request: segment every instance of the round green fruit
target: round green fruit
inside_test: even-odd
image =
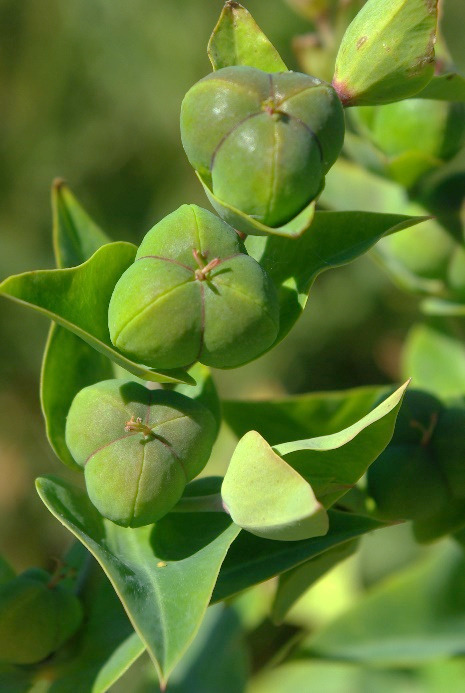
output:
[[[394,433],[391,443],[370,467],[367,474],[368,491],[376,503],[379,514],[386,520],[407,520],[416,519],[433,514],[447,501],[447,488],[441,468],[437,461],[432,444],[438,420],[443,410],[441,402],[433,396],[425,392],[412,390],[407,392],[398,416]]]
[[[151,390],[138,383],[127,380],[107,380],[85,388],[78,393],[72,403],[66,423],[66,442],[75,461],[84,468],[86,485],[90,500],[103,516],[122,526],[137,527],[153,523],[169,512],[182,496],[186,484],[199,474],[207,462],[216,436],[216,426],[213,416],[206,407],[175,391]]]
[[[370,467],[368,473],[368,491],[375,501],[380,516],[387,520],[408,520],[417,519],[431,514],[437,511],[447,499],[446,490],[440,469],[430,452],[421,446],[403,445],[394,445],[388,447]]]
[[[424,279],[445,282],[450,271],[449,268],[456,246],[454,239],[435,220],[429,220],[416,227],[390,235],[381,241],[381,249],[387,251],[391,257],[405,269],[417,277]]]
[[[61,585],[51,583],[51,577],[47,572],[32,568],[0,587],[0,661],[11,664],[22,665],[30,665],[40,662],[48,657],[65,643],[79,628],[83,616],[81,604],[76,596]]]
[[[318,195],[324,182],[324,176],[337,158],[343,145],[345,127],[342,104],[332,86],[313,77],[301,73],[287,72],[270,74],[249,66],[235,66],[221,69],[205,77],[192,87],[183,100],[181,111],[181,135],[184,148],[191,164],[201,175],[217,198],[269,226],[276,227],[292,219]]]
[[[271,347],[277,337],[279,322],[277,291],[268,275],[254,259],[248,256],[235,230],[211,213],[194,205],[184,205],[156,225],[145,237],[137,253],[135,263],[129,267],[116,284],[109,306],[109,326],[111,341],[121,352],[140,362],[155,368],[168,369],[188,366],[197,361],[209,366],[220,368],[233,368],[252,360]]]
[[[465,104],[423,99],[409,99],[382,106],[358,108],[354,115],[359,124],[381,150],[391,158],[412,151],[418,151],[440,159],[447,160],[453,157],[465,144]]]
[[[451,493],[455,498],[465,498],[465,409],[453,406],[442,411],[438,420],[431,443],[439,465],[444,475]]]

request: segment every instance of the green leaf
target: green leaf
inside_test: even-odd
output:
[[[465,72],[465,54],[463,48],[463,34],[460,29],[463,19],[463,4],[462,0],[447,0],[443,4],[441,15],[441,32],[446,42],[448,51],[450,54],[453,62],[461,72]]]
[[[239,65],[245,65],[257,68],[267,72],[282,72],[288,70],[277,51],[260,29],[249,12],[237,2],[230,0],[225,4],[217,24],[211,36],[208,46],[208,54],[214,70],[218,70],[225,67]]]
[[[52,185],[53,241],[55,259],[58,268],[72,267],[81,264],[91,257],[101,246],[111,242],[106,234],[97,226],[80,205],[63,180],[57,178]]]
[[[384,526],[371,518],[338,511],[330,510],[328,514],[330,521],[329,531],[325,536],[292,542],[281,542],[259,538],[247,532],[242,532],[231,546],[221,569],[212,599],[213,602],[221,601],[250,587],[289,570],[330,549]],[[182,532],[188,529],[190,515],[176,515],[172,514],[168,516],[171,526],[175,526],[177,535],[182,537]]]
[[[354,423],[372,409],[379,400],[390,391],[388,387],[372,386],[337,392],[327,392],[303,394],[279,399],[251,401],[223,401],[223,415],[225,421],[239,439],[250,430],[258,431],[272,446],[286,440],[295,440],[334,433]]]
[[[365,473],[370,465],[387,446],[392,437],[398,412],[409,381],[407,382],[359,421],[340,432],[314,438],[275,445],[272,449],[280,455],[310,483],[318,499],[327,509],[349,490]]]
[[[271,539],[292,541],[321,535],[327,532],[327,517],[321,506],[330,507],[356,483],[385,448],[391,439],[397,415],[407,383],[360,420],[341,431],[323,436],[274,445],[273,449],[257,431],[250,431],[241,438],[233,455],[222,486],[223,500],[235,523],[257,536]]]
[[[306,641],[296,656],[326,658],[368,663],[374,665],[412,666],[436,658],[450,656],[463,653],[465,646],[465,563],[463,552],[458,546],[448,545],[420,564],[392,577],[376,588],[351,609],[324,629]]]
[[[342,40],[337,58],[333,84],[345,106],[385,104],[414,96],[431,81],[434,73],[434,45],[436,37],[437,11],[437,0],[386,0],[368,0],[348,28]]]
[[[97,566],[93,566],[85,587],[80,594],[85,612],[84,624],[72,642],[71,647],[64,657],[58,653],[56,657],[57,662],[48,665],[52,672],[53,680],[47,693],[90,693],[104,693],[115,683],[144,651],[145,646],[133,629],[110,583]]]
[[[71,468],[82,472],[82,468],[76,464],[65,442],[65,434],[66,418],[74,396],[83,388],[100,380],[105,380],[114,377],[111,362],[103,354],[96,351],[88,344],[71,332],[57,324],[52,324],[49,332],[42,365],[40,390],[42,410],[44,415],[47,438],[52,448],[60,460]]]
[[[415,96],[417,98],[440,100],[454,102],[465,102],[465,79],[460,75],[456,73],[449,73],[440,76],[434,77],[426,87]]]
[[[465,349],[462,342],[447,331],[444,325],[435,323],[429,324],[423,323],[414,326],[409,333],[404,349],[402,361],[402,370],[404,374],[408,373],[415,388],[426,390],[442,398],[451,398],[465,395]]]
[[[301,596],[324,575],[342,561],[354,554],[358,546],[358,541],[354,540],[339,545],[280,575],[272,607],[272,618],[275,624],[281,624],[288,612]]]
[[[327,534],[328,528],[328,517],[322,506],[317,500],[309,483],[281,458],[257,432],[249,431],[238,443],[229,464],[222,486],[221,493],[225,507],[237,525],[257,536],[272,540],[294,541]]]
[[[63,327],[53,323],[50,329],[42,364],[40,394],[47,435],[50,445],[61,461],[74,469],[79,470],[65,443],[65,429],[66,419],[72,400],[79,390],[98,381],[113,377],[113,369],[110,361],[77,336]],[[79,204],[63,181],[57,179],[52,186],[53,236],[56,265],[60,268],[79,265],[88,260],[97,249],[110,241],[107,237],[91,219]]]
[[[0,555],[0,585],[4,584],[4,583],[8,582],[14,578],[16,574],[12,567],[4,557]]]
[[[62,269],[33,271],[7,278],[0,285],[0,293],[14,300],[28,305],[74,333],[97,350],[130,372],[147,380],[159,382],[192,382],[191,378],[183,370],[162,371],[158,372],[130,360],[115,350],[111,343],[108,330],[108,305],[114,286],[121,275],[135,259],[136,247],[127,242],[117,242],[103,246],[88,260],[77,267]]]
[[[312,201],[295,217],[284,225],[279,227],[271,227],[266,225],[249,215],[228,203],[222,201],[211,191],[206,182],[197,170],[196,173],[212,206],[223,219],[237,230],[247,234],[258,236],[275,236],[289,238],[299,238],[311,225],[315,214],[316,200]]]
[[[40,497],[53,515],[79,539],[95,557],[109,578],[129,617],[133,626],[147,649],[157,668],[161,681],[164,682],[193,639],[205,614],[219,570],[229,547],[240,531],[224,513],[217,513],[221,520],[215,531],[202,536],[195,533],[195,527],[191,522],[183,539],[176,544],[177,551],[185,550],[180,559],[167,562],[155,553],[152,543],[152,525],[136,529],[122,528],[100,517],[85,493],[61,480],[43,477],[37,480],[37,487]],[[193,550],[192,539],[197,542]]]
[[[465,527],[465,503],[463,498],[458,498],[449,497],[442,507],[433,516],[419,518],[413,522],[413,531],[416,541],[420,543],[428,544],[437,540],[449,534],[452,534],[461,530]]]
[[[221,693],[241,693],[245,690],[249,672],[249,659],[241,621],[233,608],[226,608],[222,605],[217,605],[209,608],[198,634],[187,654],[173,672],[170,678],[169,689],[170,693],[217,693],[221,684]]]
[[[29,670],[4,664],[0,664],[0,688],[3,693],[29,693],[33,690],[34,672]]]
[[[424,221],[425,217],[412,217],[395,214],[380,214],[368,212],[322,212],[316,212],[313,224],[307,232],[297,239],[249,237],[246,244],[248,251],[267,271],[279,289],[280,311],[280,329],[276,344],[287,334],[301,314],[306,304],[311,286],[318,275],[326,270],[349,263],[373,247],[382,237],[409,227]]]

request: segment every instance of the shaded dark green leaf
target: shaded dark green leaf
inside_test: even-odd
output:
[[[75,394],[81,389],[97,381],[113,377],[113,371],[111,363],[107,358],[77,336],[63,327],[53,323],[49,333],[42,364],[40,392],[42,409],[45,420],[47,437],[53,450],[62,461],[72,468],[78,469],[65,443],[65,431],[66,417]],[[59,268],[79,265],[88,260],[98,248],[109,242],[108,238],[86,213],[63,181],[57,179],[52,188],[53,234],[54,251],[56,263]]]
[[[84,492],[67,484],[62,480],[44,477],[36,480],[39,495],[52,514],[78,538],[96,558],[106,573],[125,608],[133,626],[146,647],[156,666],[162,681],[166,679],[193,639],[205,614],[219,570],[228,549],[240,530],[229,522],[227,526],[222,525],[214,536],[210,536],[183,558],[178,560],[165,561],[154,553],[151,537],[153,525],[135,529],[123,528],[103,519],[92,505]],[[187,542],[194,532],[190,522],[185,533]]]
[[[262,539],[243,531],[232,545],[222,566],[212,599],[214,602],[222,600],[279,574],[285,572],[330,549],[379,528],[383,525],[370,518],[330,510],[328,514],[330,519],[330,528],[328,534],[322,537],[292,542],[284,542]],[[190,521],[184,516],[186,530]]]
[[[335,433],[353,424],[373,408],[383,395],[387,394],[389,388],[379,386],[358,388],[339,392],[310,393],[279,399],[251,401],[223,401],[223,415],[225,421],[239,439],[250,430],[256,430],[273,446],[287,440],[296,440]]]
[[[421,98],[447,101],[454,102],[465,102],[465,79],[457,73],[450,73],[440,76],[434,77],[430,83],[420,92],[414,98]]]

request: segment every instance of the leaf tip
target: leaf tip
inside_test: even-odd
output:
[[[60,177],[56,177],[52,182],[52,191],[55,192],[59,192],[63,187],[67,186],[67,182],[64,178]]]

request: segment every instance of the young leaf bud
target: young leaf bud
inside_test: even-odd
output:
[[[436,39],[437,9],[437,0],[368,0],[347,29],[341,43],[337,58],[333,84],[345,106],[389,103],[410,97],[416,94],[431,81],[434,73],[434,47]]]

